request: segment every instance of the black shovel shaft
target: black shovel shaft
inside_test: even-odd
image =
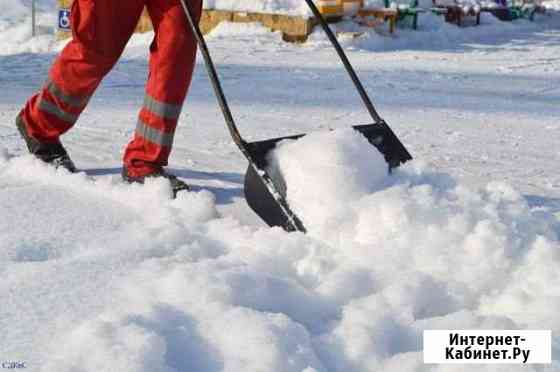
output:
[[[236,126],[230,109],[228,104],[215,68],[204,38],[196,21],[195,21],[191,6],[184,0],[180,0],[189,24],[199,47],[205,63],[206,69],[208,74],[214,91],[222,112],[231,135],[234,141],[243,153],[247,156],[243,140]]]
[[[196,21],[195,21],[192,9],[189,3],[185,0],[180,0],[189,24],[202,54],[209,77],[214,91],[231,135],[237,145],[243,153],[247,156],[244,141],[237,128],[228,104],[204,38]],[[334,47],[352,81],[369,113],[375,123],[384,123],[384,120],[379,116],[361,82],[338,41],[312,0],[304,0],[309,7]]]
[[[266,222],[272,226],[280,226],[287,231],[298,231],[305,232],[306,230],[298,216],[292,211],[286,200],[285,194],[281,193],[279,187],[266,171],[265,153],[259,152],[262,144],[269,141],[248,143],[243,140],[236,126],[207,46],[188,0],[179,0],[186,16],[190,28],[200,49],[216,97],[232,138],[249,163],[249,167],[245,179],[245,192],[248,205]],[[385,122],[380,118],[355,72],[335,36],[318,10],[311,0],[305,0],[336,50],[361,97],[367,109],[375,123],[367,126],[373,128],[376,134],[385,134],[374,138],[363,133],[370,142],[378,148],[388,161],[389,167],[393,167],[411,158],[407,151]],[[381,137],[381,143],[376,143],[371,141]],[[362,132],[367,128],[353,127]]]
[[[249,162],[250,170],[258,175],[259,171],[247,148],[247,144],[242,138],[236,126],[230,109],[226,99],[204,38],[197,23],[194,18],[191,6],[184,0],[179,0],[184,11],[188,22],[196,40],[204,59],[206,68],[208,74],[214,91],[230,133],[234,141],[240,150]],[[289,231],[300,231],[305,232],[303,225],[296,215],[292,212],[284,198],[280,197],[276,199],[276,203],[282,214],[285,218],[285,222],[283,228]],[[276,191],[273,182],[267,174],[263,173],[260,178],[270,195],[274,195]]]
[[[305,0],[305,1],[311,10],[314,16],[318,19],[319,23],[334,47],[346,70],[359,93],[361,98],[369,113],[375,123],[383,122],[383,119],[379,116],[361,82],[336,37],[328,25],[325,19],[321,14],[315,5],[312,0]]]

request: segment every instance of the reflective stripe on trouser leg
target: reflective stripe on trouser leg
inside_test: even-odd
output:
[[[146,90],[146,97],[144,105],[140,113],[140,122],[165,133],[172,133],[175,129],[180,112],[180,108],[185,98],[192,76],[196,54],[196,42],[191,32],[179,0],[146,0],[148,11],[153,22],[156,33],[150,53],[150,72]],[[166,165],[171,147],[159,145],[151,140],[140,135],[137,130],[134,139],[128,145],[124,155],[124,162],[130,176],[144,176]],[[186,0],[191,2],[198,19],[201,12],[201,0]]]
[[[149,95],[146,94],[143,108],[158,117],[164,119],[178,120],[181,112],[182,106],[181,104],[172,104],[161,102],[155,99]]]
[[[159,146],[163,146],[171,148],[173,143],[174,130],[168,133],[162,130],[151,127],[147,124],[140,120],[139,119],[137,126],[135,134],[150,142]]]
[[[38,109],[43,112],[50,114],[56,117],[62,121],[71,125],[72,125],[77,121],[78,115],[65,111],[62,107],[58,106],[55,103],[49,102],[44,96],[40,98],[38,105]]]
[[[167,164],[167,160],[173,144],[174,135],[180,109],[168,111],[162,110],[165,106],[159,105],[156,107],[152,104],[149,108],[145,106],[140,112],[133,141],[128,146],[125,153],[125,164],[128,170],[130,176],[143,176],[159,170]],[[153,111],[158,112],[167,118],[157,115]],[[175,106],[171,105],[167,108]]]
[[[23,118],[27,126],[28,134],[42,142],[54,142],[58,141],[58,137],[72,127],[87,104],[89,97],[75,96],[65,93],[58,87],[54,81],[48,80],[40,92],[33,96],[27,103],[23,111]]]
[[[49,79],[45,85],[45,89],[60,101],[66,105],[76,108],[82,108],[86,106],[91,96],[89,95],[84,97],[82,96],[77,96],[64,93],[61,88],[57,86],[55,82]]]

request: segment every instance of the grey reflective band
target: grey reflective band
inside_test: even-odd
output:
[[[62,102],[66,104],[77,108],[81,108],[86,105],[90,97],[76,97],[65,94],[52,80],[48,80],[46,86],[47,91],[49,92]]]
[[[176,120],[179,118],[182,109],[182,105],[164,103],[156,100],[146,94],[144,102],[144,108],[156,115],[162,118]]]
[[[161,146],[172,147],[173,141],[174,133],[166,133],[160,130],[153,128],[149,126],[145,123],[141,121],[138,121],[136,130],[136,134],[153,143]]]
[[[61,120],[71,124],[73,124],[78,120],[78,115],[71,114],[64,111],[60,108],[54,104],[48,101],[41,97],[38,107],[41,111],[51,114],[55,116]]]

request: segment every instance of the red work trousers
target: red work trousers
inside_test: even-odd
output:
[[[179,0],[74,0],[71,11],[72,39],[63,50],[51,68],[49,78],[40,92],[30,98],[22,112],[22,116],[29,134],[41,142],[50,143],[59,141],[59,137],[73,126],[101,81],[118,60],[134,30],[146,5],[154,27],[155,37],[150,47],[149,74],[144,103],[140,112],[134,137],[125,150],[124,162],[130,176],[143,176],[159,170],[166,165],[171,150],[174,133],[181,110],[191,79],[196,57],[196,42],[191,32]],[[201,12],[202,0],[189,0],[198,21]]]

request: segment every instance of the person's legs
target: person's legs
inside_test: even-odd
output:
[[[189,27],[179,0],[146,0],[150,16],[154,27],[155,37],[150,49],[150,68],[144,104],[140,112],[134,138],[128,145],[124,153],[125,177],[139,178],[162,171],[162,167],[166,165],[172,146],[174,133],[184,100],[191,81],[196,55],[196,41]],[[199,20],[202,6],[202,0],[188,0]]]
[[[137,23],[146,0],[128,0],[124,1],[108,0],[75,0],[72,6],[71,19],[73,38],[63,50],[51,68],[48,79],[40,92],[31,97],[20,114],[18,120],[22,121],[28,136],[41,143],[50,144],[58,144],[60,136],[72,127],[102,79],[110,70],[119,58]]]

